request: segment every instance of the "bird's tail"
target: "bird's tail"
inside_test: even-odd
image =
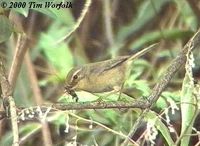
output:
[[[140,51],[135,54],[134,54],[126,61],[131,61],[137,58],[138,58],[146,53],[151,50],[155,48],[156,48],[158,43],[155,43],[155,44],[148,46],[150,47],[144,48],[144,49]]]

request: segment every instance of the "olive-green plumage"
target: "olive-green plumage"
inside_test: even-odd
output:
[[[147,48],[146,48],[135,54],[130,56],[122,56],[104,61],[94,63],[90,63],[82,66],[73,68],[68,74],[66,78],[66,91],[77,91],[81,90],[86,91],[93,93],[98,93],[111,91],[115,89],[115,87],[121,87],[123,84],[125,80],[130,69],[130,65],[134,59],[135,59],[141,56],[150,50],[155,47],[155,44]]]

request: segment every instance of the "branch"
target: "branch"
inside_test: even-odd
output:
[[[5,70],[2,59],[0,61],[0,80],[2,92],[2,97],[6,103],[5,108],[9,107],[7,108],[10,108],[6,110],[9,111],[10,111],[9,114],[11,118],[11,122],[13,135],[13,146],[19,146],[19,134],[17,120],[17,114],[14,100],[12,96],[12,89],[10,83],[9,83],[5,73]]]
[[[154,87],[149,97],[148,96],[148,100],[150,104],[149,108],[144,111],[140,116],[139,118],[134,125],[130,131],[128,135],[129,138],[131,138],[134,134],[137,129],[141,123],[141,122],[150,108],[152,108],[160,96],[163,91],[164,91],[171,80],[174,76],[177,71],[181,68],[181,66],[185,64],[186,60],[186,56],[189,48],[192,46],[191,52],[194,48],[195,50],[199,45],[200,47],[200,28],[188,42],[184,47],[179,54],[172,62],[167,69],[160,78],[160,80]],[[127,145],[127,144],[129,140],[130,139],[126,138],[122,145],[123,146]]]
[[[63,110],[74,110],[91,109],[111,109],[115,108],[119,109],[126,108],[137,108],[144,109],[148,107],[149,105],[149,103],[147,102],[142,101],[144,100],[136,100],[132,102],[117,101],[113,101],[109,102],[108,101],[104,102],[103,101],[97,102],[91,102],[75,103],[71,104],[73,103],[61,103],[53,104],[52,107],[56,109]]]
[[[67,39],[72,33],[76,31],[85,17],[87,12],[88,12],[90,6],[92,2],[92,0],[86,0],[85,5],[84,3],[84,7],[81,13],[79,18],[78,19],[76,23],[73,27],[70,32],[66,34],[66,35],[56,42],[56,44],[61,42]]]
[[[15,51],[14,56],[10,70],[9,74],[8,79],[13,88],[15,87],[16,81],[20,71],[23,60],[26,52],[28,48],[26,45],[27,41],[27,37],[23,34],[19,34],[18,37],[18,39]]]
[[[49,104],[38,106],[26,108],[27,107],[19,107],[18,110],[18,116],[20,115],[23,110],[27,110],[31,109],[34,113],[36,113],[38,108],[40,108],[42,112],[45,112],[48,108],[52,108],[53,111],[58,111],[75,110],[92,109],[121,109],[136,108],[145,109],[149,107],[149,103],[147,101],[141,100],[134,100],[133,102],[117,101],[113,101],[107,102],[109,101],[93,102],[81,102],[75,103],[77,102],[69,103],[61,103]],[[4,118],[5,118],[5,111],[0,111],[0,120]]]
[[[178,56],[174,59],[165,72],[160,78],[160,80],[154,87],[152,92],[148,98],[150,102],[151,105],[153,105],[158,99],[161,94],[165,89],[171,80],[174,76],[177,71],[181,68],[181,66],[185,64],[186,60],[186,56],[189,48],[192,46],[192,51],[198,47],[199,45],[200,47],[200,28],[188,42],[181,51]]]

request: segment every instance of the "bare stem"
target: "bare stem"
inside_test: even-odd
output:
[[[32,86],[34,98],[36,102],[37,105],[41,105],[43,102],[42,95],[40,89],[38,85],[38,81],[37,78],[33,65],[31,61],[31,59],[29,55],[29,53],[28,51],[25,57],[25,60],[30,81]],[[45,120],[42,123],[41,121],[42,127],[42,131],[44,143],[45,146],[52,146],[53,144],[51,138],[51,136],[48,124]]]
[[[11,118],[11,122],[13,135],[13,146],[19,146],[19,135],[17,119],[17,114],[14,100],[12,96],[12,92],[13,92],[9,82],[6,76],[5,70],[2,59],[0,61],[0,80],[2,92],[2,96],[4,100],[4,102],[6,101],[5,105],[8,113],[6,114],[9,114]]]
[[[17,44],[15,50],[14,56],[10,70],[8,77],[8,79],[10,83],[13,88],[15,87],[17,78],[19,74],[21,67],[24,57],[25,54],[27,50],[26,43],[27,39],[25,35],[23,34],[18,34],[18,39]]]

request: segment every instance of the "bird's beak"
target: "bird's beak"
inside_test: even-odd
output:
[[[74,97],[77,103],[78,101],[78,96],[77,95],[71,86],[67,85],[66,87],[65,85],[65,93],[66,93],[72,96],[73,99]]]
[[[72,87],[73,86],[67,85],[63,88],[65,88],[65,93],[71,94],[69,93],[73,90]]]

